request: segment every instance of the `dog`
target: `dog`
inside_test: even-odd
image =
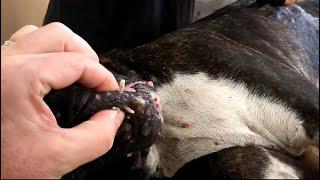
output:
[[[301,2],[302,5],[293,5],[285,7],[274,7],[264,4],[255,3],[249,6],[236,2],[183,29],[166,34],[153,42],[130,49],[116,49],[100,55],[100,62],[115,73],[134,79],[141,79],[154,82],[155,89],[151,92],[160,96],[163,122],[160,136],[156,138],[146,153],[142,169],[144,177],[159,179],[169,178],[180,179],[190,174],[195,173],[204,179],[221,178],[307,178],[304,168],[299,164],[299,157],[311,146],[319,147],[319,74],[319,26],[318,19],[312,9],[305,8],[309,2]],[[65,176],[67,178],[117,177],[134,178],[124,171],[128,166],[126,157],[120,159],[103,156]],[[198,159],[202,168],[195,168]]]

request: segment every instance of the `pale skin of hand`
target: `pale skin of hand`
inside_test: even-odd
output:
[[[1,171],[1,178],[59,178],[83,164],[93,160],[107,152],[112,146],[116,132],[123,120],[123,113],[115,110],[104,110],[97,113],[88,120],[73,128],[66,129],[59,127],[53,114],[42,98],[53,89],[60,89],[77,82],[98,91],[117,90],[118,85],[113,75],[99,63],[98,56],[86,42],[61,23],[52,23],[40,28],[30,25],[22,28],[11,36],[10,40],[14,43],[1,46]]]

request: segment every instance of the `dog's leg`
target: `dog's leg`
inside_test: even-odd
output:
[[[296,179],[304,177],[298,164],[298,159],[291,156],[287,154],[282,151],[278,151],[270,150],[260,147],[249,146],[247,147],[238,147],[226,149],[216,153],[216,157],[211,159],[212,163],[216,165],[218,176],[222,178],[232,179],[236,178],[247,179]]]

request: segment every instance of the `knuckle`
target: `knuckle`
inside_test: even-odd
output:
[[[55,28],[59,28],[64,29],[62,28],[67,28],[63,23],[59,22],[53,22],[49,24],[46,26],[50,26]]]
[[[15,33],[11,35],[9,39],[15,41],[19,38],[18,37],[17,33]]]
[[[34,25],[26,25],[21,28],[22,29],[38,29],[38,27]]]
[[[19,36],[25,35],[25,33],[30,31],[33,30],[38,29],[38,27],[34,25],[26,25],[24,26],[17,31],[17,32],[12,35],[11,35],[10,39],[12,40],[16,40],[20,37]]]
[[[58,35],[65,35],[66,33],[69,34],[73,32],[67,27],[67,26],[62,23],[58,22],[53,22],[47,25],[47,26],[54,30],[58,33],[60,34]]]

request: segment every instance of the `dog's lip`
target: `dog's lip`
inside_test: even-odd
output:
[[[162,125],[164,121],[163,120],[163,112],[162,110],[164,109],[162,109],[160,96],[156,93],[154,92],[149,93],[151,94],[151,96],[154,106],[159,112],[161,119],[161,121]]]
[[[149,89],[154,89],[155,87],[153,81],[143,81],[137,80],[139,81],[132,82],[125,85],[124,90],[124,91],[131,92],[136,92],[136,90],[132,87],[138,84],[142,84],[146,85]],[[154,106],[158,111],[160,115],[162,125],[163,123],[163,115],[161,103],[160,96],[155,92],[151,90],[150,95],[151,93],[151,98]]]
[[[131,92],[136,92],[136,90],[130,87],[126,86],[125,85],[124,91]]]

